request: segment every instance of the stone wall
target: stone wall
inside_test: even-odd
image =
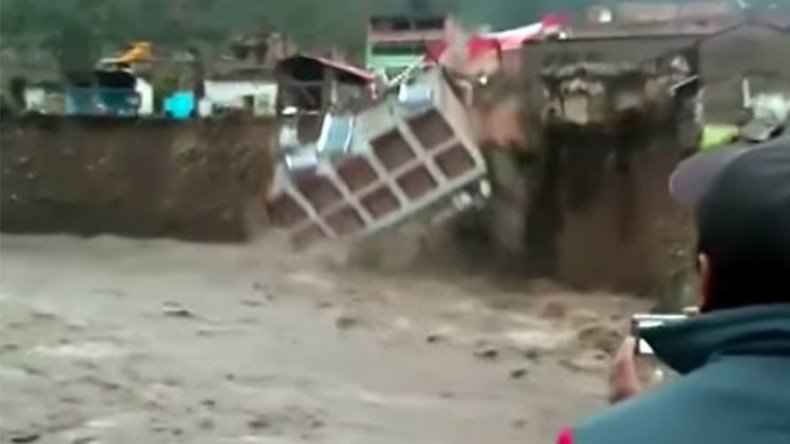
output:
[[[107,233],[146,237],[163,236],[210,241],[239,241],[249,238],[264,221],[262,200],[271,178],[271,154],[276,138],[276,127],[273,121],[234,115],[222,119],[181,122],[161,120],[66,119],[59,117],[35,117],[3,122],[0,148],[2,173],[0,209],[0,227],[7,232],[64,232],[88,235]]]

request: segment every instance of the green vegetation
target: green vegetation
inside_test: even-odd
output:
[[[0,4],[0,42],[3,47],[16,49],[20,53],[50,51],[65,71],[92,66],[98,56],[132,41],[145,40],[154,42],[155,46],[177,49],[223,47],[236,36],[275,29],[287,34],[303,47],[338,45],[353,51],[361,51],[364,43],[366,0],[139,0],[3,0]]]
[[[513,0],[491,0],[484,2],[477,0],[167,0],[3,0],[0,4],[0,45],[21,52],[49,51],[66,71],[92,66],[99,55],[114,50],[131,41],[148,40],[161,47],[184,49],[191,47],[206,48],[226,47],[227,43],[236,36],[276,29],[292,38],[300,47],[311,48],[338,45],[356,56],[363,53],[367,17],[373,13],[421,12],[459,10],[469,21],[494,21],[495,26],[533,20],[538,17],[536,3]],[[508,18],[508,23],[498,23],[503,16]]]
[[[534,22],[547,12],[566,12],[581,17],[590,5],[618,3],[614,0],[342,0],[1,0],[0,5],[0,46],[16,49],[20,53],[35,51],[49,51],[64,69],[69,70],[91,66],[98,56],[117,49],[129,41],[148,40],[158,46],[176,49],[197,48],[227,48],[227,43],[235,37],[270,30],[277,30],[287,35],[303,48],[338,46],[357,56],[363,53],[367,17],[373,13],[416,13],[453,11],[469,23],[487,23],[498,29]],[[749,0],[750,4],[782,3],[788,0]]]

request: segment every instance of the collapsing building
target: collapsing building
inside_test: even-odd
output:
[[[312,157],[285,151],[277,168],[268,207],[270,216],[274,224],[287,230],[295,244],[304,245],[319,239],[368,234],[390,227],[436,204],[451,201],[456,196],[477,194],[486,172],[482,157],[471,133],[467,113],[440,69],[425,72],[411,83],[402,84],[398,91],[387,95],[371,107],[355,115],[326,115]]]

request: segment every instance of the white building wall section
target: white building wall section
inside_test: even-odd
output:
[[[215,104],[228,107],[239,108],[244,107],[244,96],[253,96],[257,98],[266,97],[271,104],[273,110],[277,93],[277,85],[272,81],[235,81],[213,80],[206,80],[204,84],[205,88],[205,98]]]
[[[144,79],[138,77],[136,80],[135,89],[140,98],[140,102],[138,110],[138,115],[145,116],[154,114],[154,91],[152,85]]]

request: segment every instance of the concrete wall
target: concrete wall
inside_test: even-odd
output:
[[[214,103],[227,106],[239,108],[244,108],[244,96],[265,96],[270,104],[270,114],[274,114],[277,91],[277,85],[275,81],[242,81],[220,80],[205,80],[205,98]]]
[[[241,116],[231,116],[221,120],[208,120],[180,123],[162,120],[130,120],[39,118],[4,122],[0,148],[2,172],[0,229],[12,232],[67,232],[85,234],[112,233],[136,236],[169,236],[196,240],[239,241],[248,238],[263,221],[262,200],[271,177],[271,152],[277,134],[274,122],[267,120],[254,120]]]

